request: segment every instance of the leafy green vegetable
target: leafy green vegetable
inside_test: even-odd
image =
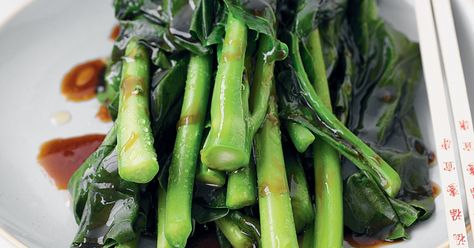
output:
[[[137,238],[144,226],[144,220],[145,216],[140,215],[139,206],[139,188],[137,184],[125,181],[120,178],[118,174],[118,168],[117,153],[114,151],[101,161],[94,174],[95,175],[87,189],[87,199],[79,225],[79,230],[73,242],[72,247],[91,246],[95,246],[112,247],[117,244],[122,244]]]
[[[434,203],[429,173],[427,154],[422,141],[413,107],[413,93],[420,76],[421,67],[419,57],[418,46],[410,41],[386,24],[378,17],[375,2],[366,0],[351,4],[348,14],[352,29],[352,33],[356,34],[355,39],[358,52],[352,60],[357,62],[358,73],[353,76],[352,83],[352,98],[340,105],[349,110],[348,121],[349,128],[359,135],[365,142],[369,144],[397,171],[401,178],[401,189],[396,199],[389,198],[392,208],[397,215],[397,219],[393,219],[385,224],[359,219],[359,223],[367,223],[368,227],[372,228],[377,225],[385,227],[377,235],[386,239],[406,238],[407,234],[404,228],[412,225],[415,221],[426,219],[434,210]],[[346,201],[346,208],[357,209],[356,203]],[[358,207],[372,209],[375,205],[367,203]],[[356,229],[353,222],[345,222],[352,230]],[[379,202],[384,202],[380,197]],[[343,90],[341,85],[340,92]]]
[[[114,0],[115,15],[120,23],[120,32],[107,65],[104,86],[97,90],[98,101],[107,105],[114,121],[118,114],[122,74],[130,62],[122,59],[131,42],[141,47],[149,63],[139,76],[151,79],[149,88],[144,94],[150,108],[139,116],[149,116],[160,173],[147,184],[139,185],[121,180],[117,172],[116,132],[114,127],[97,151],[91,155],[71,178],[68,187],[72,195],[74,214],[80,226],[72,247],[136,247],[141,237],[158,237],[161,246],[177,244],[216,246],[218,241],[212,241],[215,228],[221,247],[271,246],[273,240],[296,246],[296,231],[303,234],[303,247],[336,246],[342,242],[342,222],[353,233],[386,240],[404,239],[408,237],[408,228],[429,217],[435,209],[427,161],[428,152],[423,143],[413,106],[413,99],[421,69],[418,46],[390,27],[379,17],[375,0],[220,0]],[[185,82],[203,72],[215,79],[213,96],[194,100],[201,103],[211,102],[211,111],[200,111],[200,120],[209,120],[209,135],[205,142],[193,142],[193,147],[201,150],[201,161],[192,164],[182,144],[183,138],[198,134],[195,130],[187,132],[177,141],[177,127],[191,124],[192,116],[180,119],[181,108],[190,100],[184,93]],[[165,196],[177,207],[191,208],[191,219],[186,219],[186,236],[170,241],[165,227],[166,211],[173,214],[173,209],[165,209]],[[190,71],[190,58],[207,57],[216,65]],[[182,150],[181,157],[190,163],[170,170],[174,146]],[[180,179],[187,181],[196,177],[199,182],[185,186],[184,192],[181,184],[167,186],[169,180]],[[184,194],[192,198],[192,205],[180,204],[175,196]],[[255,187],[252,166],[255,161],[259,187]],[[290,138],[301,154],[288,147],[286,138]],[[333,215],[344,207],[344,216]],[[259,192],[258,205],[255,201],[254,192]],[[276,93],[271,91],[272,84],[276,86]],[[132,115],[121,122],[135,119]],[[199,166],[195,176],[194,165]]]
[[[97,175],[97,171],[103,160],[112,152],[116,145],[116,128],[114,125],[105,138],[103,142],[98,149],[87,158],[71,177],[68,183],[68,189],[72,196],[72,204],[76,221],[79,222],[82,217],[83,213],[87,200],[89,188],[94,179]]]

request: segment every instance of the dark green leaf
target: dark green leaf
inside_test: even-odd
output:
[[[382,190],[378,186],[375,182],[362,173],[355,173],[348,178],[344,186],[344,224],[350,228],[354,232],[366,234],[382,239],[387,238],[387,232],[391,232],[396,226],[399,221],[397,214],[392,207],[389,201]]]
[[[175,125],[177,119],[173,118],[169,118],[171,111],[180,101],[184,93],[184,89],[186,80],[188,61],[187,57],[180,60],[169,69],[159,69],[154,73],[151,84],[152,91],[151,94],[151,102],[150,107],[151,113],[152,129],[157,140],[161,140],[161,138],[167,134],[162,132],[168,132],[166,125],[170,119],[175,121],[173,125]],[[179,110],[181,105],[179,103]]]
[[[219,187],[200,183],[196,183],[194,190],[193,203],[192,216],[198,223],[202,224],[214,221],[221,218],[226,216],[230,212],[225,203],[226,201],[226,187]]]
[[[249,28],[258,32],[259,33],[265,34],[271,37],[275,37],[276,33],[275,29],[276,19],[275,13],[276,7],[276,0],[224,0],[225,3],[230,13],[236,18],[243,20]]]
[[[68,189],[71,195],[72,200],[72,204],[76,221],[79,223],[84,211],[84,206],[86,205],[88,194],[89,188],[93,181],[96,176],[98,168],[106,157],[112,152],[115,147],[116,143],[116,130],[114,126],[109,132],[103,142],[97,150],[89,156],[79,168],[75,172],[70,179],[68,183]]]
[[[210,208],[204,207],[198,204],[193,204],[192,211],[192,215],[196,222],[200,224],[205,224],[211,222],[212,222],[226,216],[229,212],[229,209],[225,208]]]
[[[120,20],[124,19],[131,18],[139,14],[144,1],[145,0],[114,0],[114,4],[115,14],[116,18]]]
[[[112,247],[117,244],[125,243],[137,238],[144,226],[138,226],[142,221],[136,222],[139,218],[139,188],[137,184],[122,180],[118,174],[117,152],[113,152],[102,161],[96,171],[93,179],[88,188],[87,200],[79,226],[79,230],[73,242],[72,247],[91,247],[95,246]]]

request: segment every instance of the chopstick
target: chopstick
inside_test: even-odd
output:
[[[452,112],[454,120],[459,154],[464,182],[468,208],[469,217],[474,217],[474,135],[472,123],[472,118],[467,93],[466,85],[455,28],[452,10],[451,2],[447,0],[442,1],[436,0],[432,1],[434,16],[438,33],[439,42],[449,94],[450,103],[452,108]]]
[[[417,23],[425,82],[432,120],[433,133],[436,145],[435,150],[437,155],[442,188],[442,195],[445,207],[445,215],[448,233],[448,240],[451,247],[469,247],[468,242],[464,219],[465,215],[462,206],[462,197],[460,191],[460,184],[458,179],[455,161],[456,161],[455,145],[451,130],[450,114],[443,77],[443,70],[438,45],[432,8],[430,0],[415,0],[415,6]]]

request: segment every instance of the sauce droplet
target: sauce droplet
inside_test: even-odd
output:
[[[441,191],[441,190],[440,186],[436,183],[435,182],[431,182],[432,188],[432,197],[435,198],[440,195]]]
[[[50,119],[51,123],[55,126],[60,126],[70,122],[71,118],[72,118],[70,113],[67,111],[60,111],[53,114]]]
[[[112,121],[112,118],[110,114],[106,105],[101,105],[97,113],[96,112],[96,117],[101,121],[107,123]]]
[[[95,60],[89,61],[78,65],[74,67],[67,73],[63,79],[61,86],[61,92],[66,98],[68,100],[76,102],[88,100],[93,98],[96,94],[96,89],[97,87],[103,79],[104,74],[105,70],[105,62],[101,59],[97,59]]]
[[[111,34],[110,32],[109,38],[112,40],[116,40],[119,35],[121,30],[120,31],[120,26],[121,25],[117,24],[112,28]]]
[[[97,149],[104,139],[105,135],[94,134],[92,135],[87,135],[62,139],[54,139],[46,142],[41,145],[39,153],[37,157],[38,161],[55,183],[58,189],[66,189],[68,181],[72,175],[83,162]]]
[[[428,158],[428,164],[430,165],[434,165],[434,164],[436,160],[436,156],[434,152],[429,152],[427,156]]]

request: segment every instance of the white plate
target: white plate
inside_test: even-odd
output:
[[[94,117],[99,105],[95,100],[80,104],[67,102],[60,94],[59,87],[63,75],[75,64],[110,54],[112,43],[107,37],[115,22],[110,0],[36,0],[19,13],[0,29],[0,227],[24,244],[30,247],[68,247],[77,229],[68,202],[68,193],[57,190],[36,162],[39,145],[44,141],[58,137],[67,137],[90,133],[105,133],[110,126],[100,122]],[[439,196],[436,200],[437,210],[429,220],[417,225],[411,232],[412,239],[389,247],[437,247],[447,240],[442,201]],[[473,20],[474,2],[467,0],[456,0],[454,6],[457,13],[458,34],[463,52],[463,61],[472,68],[464,69],[471,74],[466,75],[467,81],[472,82],[474,78],[474,53],[469,50],[474,42]],[[411,38],[416,40],[417,36],[414,12],[410,0],[385,0],[380,2],[380,13],[392,24]],[[420,86],[417,105],[418,116],[429,148],[432,143],[430,118],[424,86]],[[65,126],[57,127],[50,124],[50,118],[53,113],[63,110],[72,112],[72,121]],[[434,181],[438,180],[436,167],[432,171]],[[474,83],[469,88],[474,95]]]

